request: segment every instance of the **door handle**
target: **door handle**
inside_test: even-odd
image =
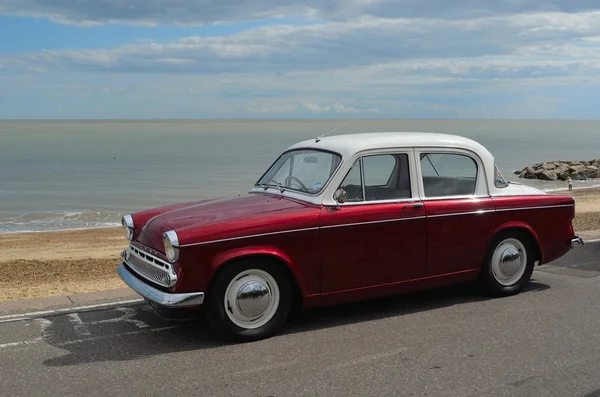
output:
[[[403,210],[412,209],[419,209],[424,207],[424,204],[422,203],[416,203],[412,204],[404,205]]]

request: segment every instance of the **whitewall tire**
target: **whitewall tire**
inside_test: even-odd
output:
[[[217,273],[207,295],[205,313],[210,324],[217,332],[228,339],[243,341],[257,340],[271,336],[281,328],[287,319],[291,306],[292,300],[291,283],[285,268],[280,264],[269,261],[262,261],[258,259],[238,261],[228,265]]]
[[[515,294],[521,291],[529,282],[536,262],[536,251],[532,239],[526,232],[519,230],[507,230],[499,233],[493,238],[488,247],[485,257],[480,276],[480,283],[487,293],[497,296],[506,296]]]

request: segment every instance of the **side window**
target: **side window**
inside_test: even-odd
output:
[[[396,158],[392,155],[378,155],[374,156],[367,156],[363,158],[364,170],[365,187],[374,186],[385,186],[389,182],[396,165]]]
[[[348,202],[358,202],[363,201],[363,193],[361,179],[361,159],[357,159],[352,166],[344,180],[340,186],[342,188],[346,191],[347,195]]]
[[[411,198],[409,163],[408,154],[378,155],[366,156],[356,161],[341,186],[347,193],[349,202],[358,202],[363,201],[363,183],[364,185],[364,201],[379,201]],[[360,170],[361,164],[362,159],[362,179]]]
[[[420,160],[425,194],[428,197],[460,196],[471,195],[475,193],[477,174],[477,164],[473,159],[465,155],[446,153],[423,153]]]

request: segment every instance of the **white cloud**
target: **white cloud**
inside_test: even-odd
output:
[[[337,102],[332,104],[320,104],[313,102],[308,102],[282,103],[278,100],[255,99],[248,105],[243,106],[249,113],[274,114],[293,114],[307,112],[317,114],[374,114],[382,112],[376,108],[359,108],[345,105]]]
[[[506,73],[512,67],[519,69],[523,63],[533,64],[532,56],[539,61],[531,67],[547,69],[553,67],[543,57],[566,59],[587,57],[591,65],[598,61],[598,41],[592,41],[600,37],[600,11],[577,14],[546,13],[458,20],[424,19],[399,19],[363,17],[351,22],[335,22],[306,26],[284,25],[262,27],[243,31],[234,35],[215,37],[186,37],[164,44],[144,43],[99,50],[50,50],[0,58],[0,62],[4,67],[52,70],[56,71],[158,73],[250,73],[310,71],[325,69],[344,69],[372,65],[383,65],[393,62],[405,62],[405,73],[438,70],[442,65],[454,75],[480,73],[484,70]],[[483,58],[503,58],[494,63]]]

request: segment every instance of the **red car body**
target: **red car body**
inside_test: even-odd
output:
[[[190,202],[133,213],[124,223],[133,247],[162,266],[170,266],[175,282],[167,287],[159,285],[127,264],[131,254],[124,250],[125,261],[120,265],[119,274],[134,289],[157,307],[195,307],[202,303],[220,269],[242,259],[268,259],[285,268],[291,279],[295,297],[306,308],[374,298],[444,286],[478,279],[494,238],[504,232],[519,231],[530,239],[532,249],[528,252],[537,266],[555,260],[583,242],[574,233],[572,222],[575,215],[575,203],[571,196],[547,194],[525,186],[504,182],[490,154],[480,145],[460,137],[432,134],[397,134],[392,133],[339,136],[298,144],[287,151],[322,148],[340,154],[339,174],[326,182],[321,196],[305,198],[302,191],[281,192],[279,187],[256,186],[247,196],[229,199]],[[338,190],[340,181],[357,158],[362,158],[361,167],[365,167],[365,153],[388,153],[396,147],[410,158],[408,167],[418,168],[410,176],[411,198],[399,200],[375,200],[367,205],[336,201],[330,197]],[[470,153],[477,162],[477,176],[488,182],[477,182],[477,193],[459,197],[424,197],[420,179],[425,174],[417,163],[415,147],[421,146],[430,151]],[[164,235],[175,230],[178,255],[176,261],[170,261],[165,252]],[[165,296],[182,297],[171,300]]]

